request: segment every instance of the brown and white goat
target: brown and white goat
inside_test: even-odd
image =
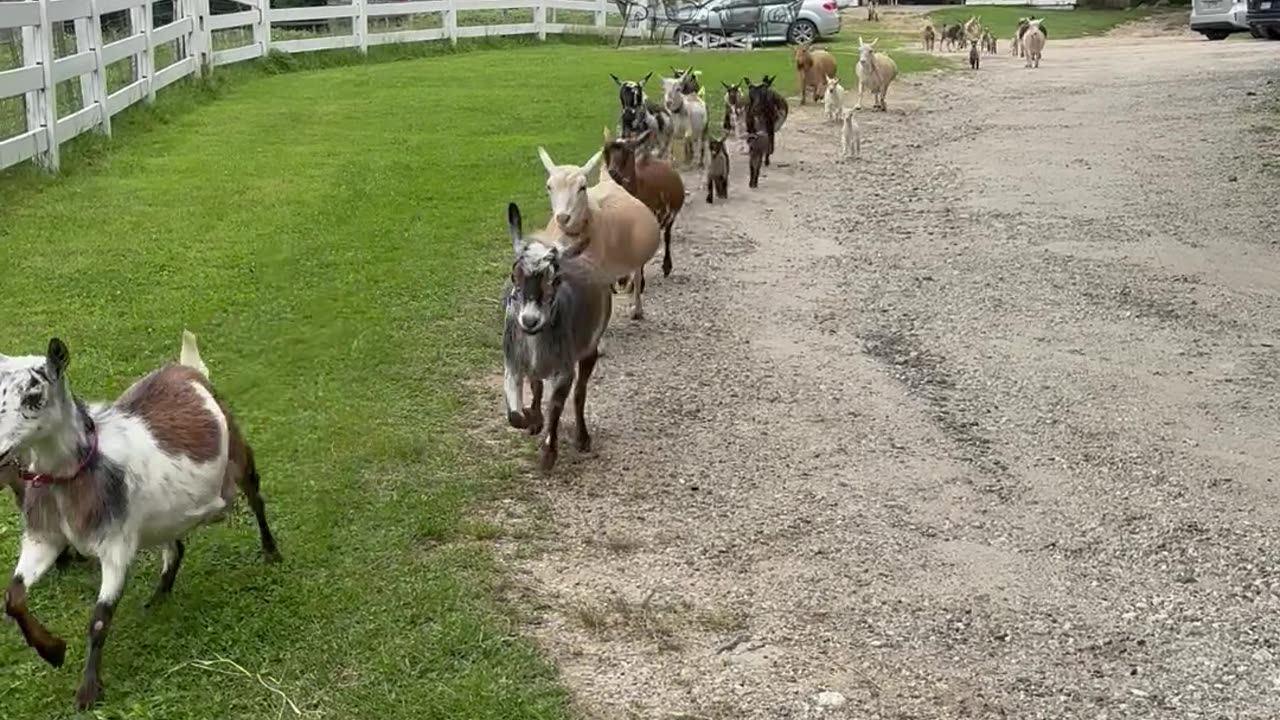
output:
[[[193,336],[186,334],[180,364],[164,366],[136,382],[112,404],[87,405],[73,394],[67,376],[69,352],[62,340],[52,338],[44,356],[0,357],[0,466],[16,461],[25,488],[23,506],[24,525],[19,560],[5,596],[5,613],[15,620],[29,646],[54,667],[63,665],[66,641],[48,631],[28,609],[27,594],[69,545],[99,560],[101,570],[100,592],[88,629],[88,653],[75,705],[84,710],[95,704],[101,691],[100,668],[104,644],[131,565],[139,550],[160,547],[164,570],[152,601],[170,592],[184,554],[183,540],[194,528],[225,516],[239,488],[245,494],[258,522],[263,552],[269,561],[279,558],[267,521],[252,451],[204,373]]]
[[[813,97],[815,102],[822,98],[826,88],[828,77],[837,77],[837,67],[835,58],[829,52],[819,49],[814,51],[808,43],[796,47],[793,57],[800,89],[800,105],[806,104],[806,97],[809,89],[813,88]]]
[[[682,177],[669,163],[638,152],[647,139],[643,135],[619,140],[614,138],[608,128],[604,128],[604,165],[611,179],[648,207],[656,218],[663,233],[664,248],[663,269],[664,276],[669,276],[673,268],[671,248],[672,227],[682,208],[685,200],[685,192]]]
[[[654,256],[661,242],[661,229],[652,211],[612,179],[607,172],[602,172],[596,185],[588,187],[588,178],[601,162],[603,150],[599,151],[582,166],[556,165],[545,150],[539,146],[538,153],[548,177],[546,186],[551,206],[551,215],[543,236],[563,248],[579,252],[595,269],[601,282],[607,283],[628,276],[633,305],[631,319],[643,319],[643,271],[645,263]]]

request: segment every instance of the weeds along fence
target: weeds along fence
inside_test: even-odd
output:
[[[0,0],[0,170],[31,160],[53,173],[59,169],[59,146],[89,130],[110,136],[112,117],[138,102],[154,102],[157,92],[183,78],[211,72],[217,66],[263,57],[273,51],[296,53],[345,48],[366,52],[369,46],[501,36],[620,32],[630,36],[640,36],[641,28],[631,27],[611,0],[327,0],[334,4],[273,9],[268,0]]]

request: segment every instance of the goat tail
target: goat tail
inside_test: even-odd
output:
[[[183,365],[197,370],[208,379],[209,372],[200,355],[196,336],[188,330],[184,329],[180,354],[179,363]]]

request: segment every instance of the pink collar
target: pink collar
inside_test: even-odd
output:
[[[98,437],[95,429],[90,428],[88,432],[89,448],[71,475],[61,476],[42,473],[32,473],[25,469],[19,471],[19,477],[25,482],[35,487],[72,481],[82,474],[88,465],[96,458],[98,451]]]

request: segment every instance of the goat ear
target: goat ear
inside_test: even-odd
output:
[[[650,72],[646,74],[639,84],[642,88],[646,84],[653,74],[651,70]]]
[[[623,84],[621,80],[615,75],[611,73],[610,72],[610,76],[619,87]]]
[[[743,81],[748,87],[752,84],[751,83],[750,79],[746,76],[743,77]]]
[[[508,226],[509,234],[513,244],[513,253],[519,254],[523,245],[522,234],[522,220],[519,208],[515,202],[509,203],[507,212],[508,218]]]
[[[556,170],[556,166],[543,147],[539,146],[537,149],[539,157],[544,167],[548,174],[552,173]]]
[[[49,341],[46,357],[46,366],[52,380],[56,380],[61,378],[70,361],[69,350],[65,344],[59,338],[55,337]]]
[[[603,149],[596,152],[581,168],[582,173],[589,178],[591,174],[597,167],[602,157]]]
[[[646,128],[643,132],[631,139],[630,144],[633,148],[645,142],[651,133],[651,129]]]

